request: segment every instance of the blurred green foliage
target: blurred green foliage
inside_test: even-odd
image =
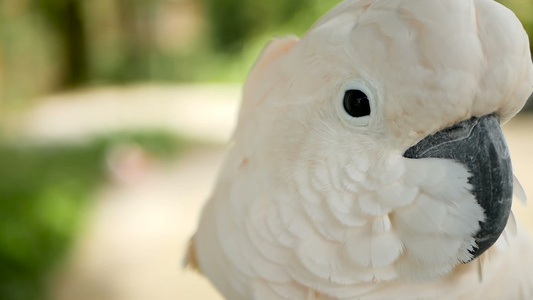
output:
[[[263,46],[273,35],[302,34],[322,14],[335,4],[338,0],[275,0],[266,2],[251,0],[99,0],[84,1],[75,0],[0,0],[0,101],[0,105],[11,107],[26,106],[28,100],[36,96],[84,85],[119,84],[142,81],[196,82],[201,81],[243,81],[245,75]]]
[[[147,132],[145,133],[120,133],[97,138],[84,145],[26,146],[0,146],[0,299],[9,300],[32,300],[44,298],[47,277],[65,255],[72,240],[83,224],[84,216],[91,204],[91,198],[96,188],[106,180],[105,163],[109,151],[118,145],[133,144],[139,146],[151,156],[162,159],[167,159],[173,157],[190,144],[172,134],[163,132]]]
[[[295,14],[308,4],[308,0],[295,0],[291,1],[279,0],[264,1],[248,0],[227,0],[223,1],[215,0],[206,0],[209,24],[214,48],[227,52],[238,52],[242,51],[245,42],[253,37],[257,34],[269,29],[275,28],[291,20]]]
[[[275,0],[267,1],[245,0],[4,0],[0,2],[0,96],[1,104],[25,106],[28,99],[39,95],[83,85],[119,84],[149,80],[156,81],[188,82],[195,81],[242,81],[261,49],[273,36],[292,34],[302,35],[319,17],[340,1],[336,0]],[[500,0],[515,12],[529,31],[533,30],[533,0]]]

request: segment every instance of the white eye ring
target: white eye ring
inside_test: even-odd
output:
[[[369,125],[373,114],[375,113],[375,94],[366,82],[359,80],[351,80],[343,85],[336,98],[337,107],[337,111],[344,122],[352,126],[361,127],[365,127]],[[353,101],[353,99],[359,100],[363,100],[363,102],[358,101],[355,106],[346,103],[347,100]],[[354,98],[350,95],[356,95],[360,97]],[[350,113],[346,111],[350,109]]]

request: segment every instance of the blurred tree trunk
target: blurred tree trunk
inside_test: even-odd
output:
[[[65,8],[65,26],[62,33],[66,57],[66,69],[65,84],[68,86],[74,86],[82,84],[87,81],[88,64],[87,59],[87,44],[83,21],[83,13],[81,4],[76,0],[68,2]]]
[[[85,83],[88,77],[87,44],[86,34],[84,26],[84,16],[82,0],[57,0],[55,1],[38,1],[38,12],[42,14],[53,27],[62,44],[64,59],[64,72],[62,85],[66,87],[76,86]]]

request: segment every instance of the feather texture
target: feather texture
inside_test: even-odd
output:
[[[346,0],[318,21],[301,40],[294,37],[275,40],[267,46],[250,74],[244,89],[242,106],[232,144],[213,194],[202,214],[198,230],[192,240],[187,260],[209,278],[227,299],[404,300],[441,299],[533,299],[533,246],[511,217],[503,235],[491,249],[471,263],[475,241],[473,237],[487,217],[472,193],[469,169],[454,160],[432,158],[410,159],[403,157],[405,150],[429,135],[465,119],[497,112],[505,122],[520,110],[532,90],[533,74],[527,36],[514,14],[491,0]],[[372,111],[368,118],[355,120],[344,112],[342,102],[346,89],[360,89],[366,93]],[[520,187],[515,179],[515,195],[523,199]]]

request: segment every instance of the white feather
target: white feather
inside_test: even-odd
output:
[[[527,195],[524,190],[518,179],[514,174],[513,176],[513,194],[523,205],[527,204]]]
[[[232,145],[212,196],[204,210],[188,256],[227,299],[238,300],[264,299],[363,300],[386,300],[533,299],[533,247],[511,215],[502,238],[482,256],[468,264],[475,242],[474,238],[486,216],[472,193],[467,169],[455,161],[435,158],[411,160],[402,156],[406,150],[427,136],[467,118],[496,112],[504,122],[518,112],[533,89],[533,71],[527,35],[513,13],[491,0],[346,0],[322,19],[300,40],[294,37],[275,40],[266,47],[249,76],[243,92],[243,101]],[[343,111],[343,99],[346,89],[355,87],[365,92],[371,108],[371,114],[355,121]],[[514,194],[517,199],[525,202],[525,194],[515,177]]]

